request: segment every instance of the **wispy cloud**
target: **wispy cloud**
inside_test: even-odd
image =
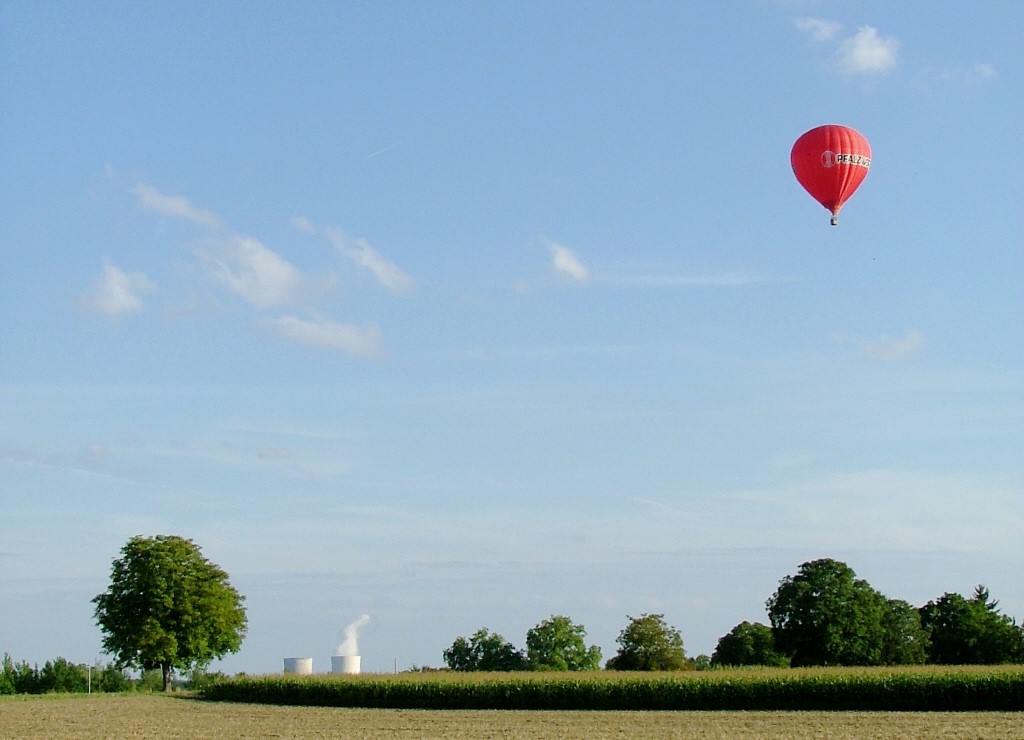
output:
[[[869,26],[862,26],[854,36],[846,39],[841,43],[838,52],[838,64],[840,72],[849,75],[886,73],[896,66],[899,43],[895,37],[881,37],[876,28]]]
[[[289,450],[284,448],[263,448],[258,451],[257,456],[260,460],[276,461],[291,460],[294,454]]]
[[[364,329],[352,325],[323,320],[308,321],[294,316],[283,317],[265,322],[275,333],[284,338],[297,343],[316,348],[333,349],[364,357],[376,357],[382,354],[383,344],[379,328],[373,324]]]
[[[116,468],[109,463],[105,449],[97,443],[89,443],[76,453],[65,451],[57,452],[7,447],[0,444],[0,467],[11,466],[43,468],[78,474],[84,474],[122,480],[131,480],[134,474],[129,470],[123,470]]]
[[[996,75],[996,70],[992,65],[985,63],[977,63],[972,67],[971,74],[972,76],[980,78],[988,78]]]
[[[381,255],[364,238],[359,238],[350,243],[342,238],[336,241],[341,252],[356,264],[370,271],[381,285],[393,293],[407,293],[412,289],[414,282],[412,278],[395,264]]]
[[[897,361],[915,354],[922,350],[926,344],[923,334],[915,330],[909,330],[905,336],[895,338],[884,335],[874,339],[860,341],[860,345],[863,351],[872,358],[885,361]]]
[[[148,210],[164,215],[186,220],[209,229],[219,229],[223,224],[221,218],[212,212],[195,206],[190,200],[183,196],[177,195],[165,195],[152,186],[140,182],[135,185],[134,191],[140,202]]]
[[[814,41],[821,42],[830,40],[841,30],[842,26],[839,22],[831,20],[809,17],[796,19],[794,22],[797,28],[801,31],[808,34]]]
[[[245,422],[235,422],[223,425],[223,429],[227,430],[260,435],[292,437],[309,440],[331,441],[350,441],[359,439],[363,436],[358,431],[326,427],[286,424],[269,424]]]
[[[290,301],[302,283],[302,276],[299,270],[275,252],[254,239],[236,234],[224,239],[209,243],[197,253],[206,264],[212,276],[254,306],[264,308],[282,304]]]
[[[997,71],[991,64],[979,62],[966,69],[945,70],[938,75],[939,79],[964,83],[973,83],[992,78],[997,75]]]
[[[553,270],[557,273],[566,276],[574,281],[582,283],[590,280],[590,272],[570,248],[542,236],[541,240],[551,253]]]
[[[742,272],[724,272],[699,275],[658,274],[652,275],[622,275],[603,278],[602,282],[623,286],[677,287],[739,287],[757,285],[799,282],[805,279],[801,277],[781,275],[773,276]]]
[[[311,234],[315,234],[317,230],[314,224],[306,218],[301,216],[295,216],[290,219],[290,221],[294,228],[304,233]]]
[[[142,295],[154,291],[156,287],[143,272],[128,273],[105,259],[102,275],[93,282],[88,293],[83,297],[82,302],[85,306],[107,317],[115,317],[141,311],[144,306]]]
[[[774,488],[737,492],[723,499],[732,502],[733,521],[742,521],[752,541],[763,537],[766,544],[781,531],[763,526],[763,513],[770,510],[784,522],[806,533],[802,540],[804,546],[820,545],[835,548],[897,547],[903,550],[936,549],[1013,552],[1024,517],[1019,504],[1021,490],[1020,483],[987,476],[968,476],[895,469],[866,469],[831,473]],[[994,525],[988,511],[1001,511],[1010,514]],[[735,514],[742,508],[749,510],[747,516]]]
[[[306,218],[300,216],[291,218],[293,226],[304,233],[319,234],[325,238],[348,260],[372,273],[379,284],[391,292],[397,294],[409,293],[415,285],[414,279],[394,263],[382,255],[364,238],[350,239],[339,228],[329,227],[319,229]]]
[[[264,308],[289,302],[303,282],[301,272],[284,258],[255,239],[241,234],[229,232],[226,236],[217,236],[195,251],[211,276],[254,306]],[[224,227],[221,218],[210,211],[197,207],[187,197],[165,195],[153,186],[139,182],[133,190],[144,207],[157,213],[182,219],[215,231]]]
[[[213,232],[195,248],[195,253],[209,277],[257,309],[266,309],[294,302],[301,295],[308,301],[317,287],[289,260],[257,239],[224,228],[222,219],[212,212],[198,207],[185,197],[166,195],[153,186],[139,182],[134,186],[134,193],[143,207],[154,212],[191,222]],[[307,346],[339,350],[362,357],[376,357],[383,353],[381,332],[375,323],[363,328],[326,319],[309,320],[287,315],[261,322],[279,337]],[[305,217],[294,216],[290,224],[300,232],[322,236],[335,246],[343,256],[372,273],[380,284],[393,293],[403,293],[412,289],[414,283],[411,277],[379,253],[364,239],[349,240],[339,229],[321,229]],[[112,265],[107,265],[103,278],[94,285],[88,300],[90,305],[109,316],[141,310],[140,294],[153,288],[143,273],[129,275]]]

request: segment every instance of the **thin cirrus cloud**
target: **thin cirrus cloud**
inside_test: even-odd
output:
[[[980,63],[980,62],[973,65],[967,73],[968,77],[975,79],[985,79],[996,76],[997,73],[995,67],[987,63]]]
[[[370,358],[380,356],[383,350],[383,344],[379,328],[374,323],[364,329],[352,325],[325,320],[310,321],[293,316],[283,316],[277,319],[265,321],[265,324],[278,336],[300,344],[315,348],[341,350],[347,353]]]
[[[143,272],[128,273],[105,258],[101,276],[95,280],[87,294],[81,299],[85,306],[107,317],[116,317],[141,311],[144,307],[143,295],[154,291],[156,287]]]
[[[338,228],[326,228],[322,230],[323,236],[345,257],[357,265],[369,271],[381,286],[396,294],[402,294],[410,292],[414,286],[414,280],[393,262],[380,254],[364,238],[350,239]],[[302,220],[292,220],[297,226]]]
[[[800,282],[806,279],[797,275],[762,275],[745,272],[723,272],[691,275],[671,274],[626,275],[609,277],[603,282],[621,286],[680,288],[691,287],[724,288]]]
[[[217,229],[223,226],[223,220],[214,213],[196,206],[186,197],[178,195],[174,196],[164,194],[151,185],[139,182],[135,186],[134,191],[140,202],[146,209],[160,214],[186,220],[209,229]]]
[[[810,17],[795,19],[794,23],[799,30],[807,34],[815,41],[822,42],[830,40],[841,30],[842,26],[839,22],[817,18]]]
[[[542,236],[541,240],[551,254],[552,261],[551,265],[553,270],[558,274],[567,277],[576,282],[583,283],[590,281],[590,271],[579,259],[573,251],[568,247]]]
[[[924,334],[915,330],[909,330],[904,337],[890,337],[884,335],[875,339],[860,341],[860,347],[867,355],[875,359],[885,361],[897,361],[918,353],[924,348],[925,342]]]
[[[340,229],[333,227],[319,228],[308,219],[300,215],[291,218],[292,225],[298,230],[304,233],[323,236],[343,256],[355,264],[371,272],[380,285],[396,295],[410,292],[415,284],[414,279],[390,260],[380,255],[365,238],[350,239]]]
[[[993,65],[982,62],[978,62],[965,69],[945,70],[938,74],[940,80],[961,82],[964,83],[973,83],[993,78],[997,75],[997,71]]]

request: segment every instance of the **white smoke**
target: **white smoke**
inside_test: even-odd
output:
[[[343,656],[356,656],[360,655],[358,647],[358,631],[370,622],[370,618],[368,614],[363,614],[356,620],[345,627],[343,631],[343,640],[337,648],[336,655]]]

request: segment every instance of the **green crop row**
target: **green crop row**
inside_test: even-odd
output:
[[[1024,666],[984,669],[842,671],[817,670],[667,674],[555,674],[542,678],[512,674],[466,677],[463,673],[419,679],[382,676],[336,677],[242,676],[213,683],[202,690],[200,696],[208,700],[293,705],[376,708],[551,710],[774,710],[947,711],[1024,711]]]

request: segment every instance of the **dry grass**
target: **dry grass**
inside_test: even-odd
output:
[[[1017,713],[709,712],[550,712],[371,710],[214,703],[157,695],[96,695],[0,699],[0,738],[318,738],[554,738],[932,738],[1024,738],[1024,715]]]

